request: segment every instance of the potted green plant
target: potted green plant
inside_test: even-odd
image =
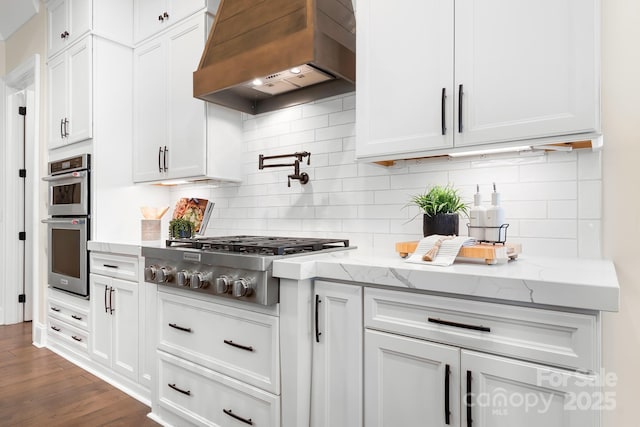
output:
[[[190,238],[192,234],[194,227],[192,222],[184,218],[175,218],[170,221],[169,226],[169,236],[171,239],[184,238]]]
[[[409,204],[418,206],[423,212],[423,234],[425,237],[433,234],[446,235],[459,235],[459,214],[468,215],[468,205],[462,201],[457,189],[450,186],[441,186],[437,185],[430,188],[427,192],[413,196]]]

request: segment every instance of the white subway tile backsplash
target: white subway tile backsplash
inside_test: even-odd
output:
[[[565,163],[541,163],[543,164],[525,165],[520,166],[520,182],[531,182],[554,181],[567,181],[571,180],[575,181],[577,176],[577,168],[574,162],[570,166]]]
[[[319,101],[315,103],[310,104],[306,104],[302,106],[302,117],[309,117],[321,115],[325,115],[331,113],[342,111],[343,107],[343,102],[341,98],[325,101]]]
[[[422,236],[422,212],[415,206],[407,205],[413,195],[420,194],[434,184],[456,186],[466,202],[471,202],[476,184],[480,185],[484,205],[489,205],[493,182],[497,183],[509,225],[508,240],[523,243],[523,255],[601,257],[602,188],[601,153],[584,150],[569,152],[506,154],[460,158],[444,157],[398,161],[390,168],[355,160],[355,94],[352,93],[257,116],[244,115],[243,181],[240,185],[216,187],[189,186],[170,190],[175,197],[206,197],[217,203],[207,233],[213,235],[247,234],[332,237],[349,239],[351,244],[396,256],[395,242],[417,240]],[[298,151],[312,152],[310,166],[301,161],[300,170],[309,174],[311,180],[305,186],[294,180],[287,188],[287,176],[293,172],[292,168],[258,170],[258,155],[290,154]],[[468,218],[460,217],[460,233],[466,235]]]
[[[600,219],[602,212],[602,204],[601,189],[602,185],[601,181],[598,180],[594,181],[581,181],[578,185],[578,219]]]

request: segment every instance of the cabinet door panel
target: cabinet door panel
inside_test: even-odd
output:
[[[453,132],[453,2],[437,0],[406,0],[393,7],[384,2],[363,2],[358,9],[358,57],[357,78],[358,84],[356,113],[357,117],[357,157],[421,151],[453,146]],[[446,135],[442,135],[442,116],[444,112]],[[442,103],[443,88],[446,92],[444,111]]]
[[[93,86],[92,81],[92,39],[90,35],[75,45],[68,51],[69,61],[68,119],[69,121],[67,126],[68,136],[67,144],[85,140],[92,137],[92,90]]]
[[[165,12],[166,6],[166,0],[135,0],[134,5],[135,33],[134,37],[136,42],[140,41],[163,29],[168,25],[168,21],[159,20],[161,19],[157,18]]]
[[[63,54],[50,61],[48,65],[49,97],[49,124],[48,141],[50,149],[58,147],[63,145],[65,141],[63,134],[64,130],[64,120],[66,116],[67,82],[66,78],[67,72],[67,67],[66,56]]]
[[[362,425],[362,338],[362,287],[338,284],[318,281],[314,284],[317,301],[318,319],[317,329],[320,334],[313,348],[311,422],[312,427],[350,426],[355,427]]]
[[[75,40],[91,30],[92,18],[92,1],[86,0],[67,0],[69,3],[69,17],[70,21],[69,24],[70,40]]]
[[[514,2],[507,0],[488,0],[480,3],[472,0],[458,0],[455,4],[456,23],[455,28],[455,62],[456,88],[463,83],[463,132],[455,134],[455,146],[461,146],[593,131],[599,128],[598,108],[599,66],[596,53],[599,45],[597,26],[598,0],[543,0],[535,2]]]
[[[90,287],[91,297],[90,301],[91,307],[91,321],[90,340],[91,344],[89,348],[91,357],[106,366],[111,368],[111,344],[112,326],[111,315],[108,310],[110,298],[111,279],[103,276],[90,274]]]
[[[206,174],[206,146],[205,139],[206,121],[206,102],[193,97],[193,72],[197,69],[204,46],[205,41],[204,16],[199,16],[183,25],[168,37],[167,52],[167,60],[168,118],[168,133],[170,142],[169,165],[168,176],[172,178],[192,177]]]
[[[459,352],[457,348],[370,330],[365,330],[365,426],[372,427],[415,426],[419,425],[440,426],[460,426]],[[445,415],[445,382],[447,365],[449,369],[449,405],[450,417],[448,425]]]
[[[168,21],[171,23],[175,23],[180,20],[185,18],[199,10],[205,8],[205,0],[168,0],[167,8],[170,16]],[[213,9],[212,12],[215,13],[217,9]]]
[[[599,388],[595,387],[595,376],[584,375],[491,355],[462,350],[461,355],[462,394],[467,393],[467,371],[471,376],[471,417],[474,427],[539,427],[594,427],[598,425],[599,413],[590,409],[592,405],[604,405],[608,402],[600,400]],[[467,425],[467,412],[466,405],[462,412],[462,424]],[[585,410],[579,410],[586,404]]]
[[[114,311],[112,319],[114,323],[113,328],[113,368],[118,372],[137,382],[138,366],[138,284],[134,282],[129,282],[116,279],[112,279],[114,291],[113,301]]]
[[[147,181],[161,178],[160,164],[159,149],[168,143],[165,132],[166,126],[166,107],[167,103],[166,94],[165,57],[164,46],[161,40],[154,40],[153,42],[135,50],[134,57],[135,76],[134,85],[134,151],[133,155],[134,169],[134,182]]]
[[[60,35],[67,31],[68,31],[67,24],[67,2],[64,0],[58,0],[60,1],[50,3],[47,8],[48,24],[48,35],[47,39],[48,47],[48,55],[50,56],[61,50],[66,44],[66,39]]]

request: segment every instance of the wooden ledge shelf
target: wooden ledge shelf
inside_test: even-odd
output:
[[[505,261],[517,259],[518,255],[522,252],[522,248],[521,244],[514,243],[496,244],[482,243],[471,246],[463,246],[458,253],[458,257],[477,259],[483,259],[486,264],[493,265],[501,261]],[[418,241],[411,241],[409,242],[400,242],[396,243],[396,251],[400,256],[404,258],[413,253],[418,245]]]

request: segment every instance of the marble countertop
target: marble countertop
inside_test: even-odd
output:
[[[397,255],[381,256],[367,250],[356,249],[323,254],[295,257],[274,261],[273,273],[276,277],[299,280],[318,278],[377,285],[392,288],[411,289],[524,303],[534,305],[549,305],[581,309],[604,311],[617,311],[619,307],[619,286],[613,262],[607,260],[566,258],[555,258],[520,255],[517,260],[502,264],[492,265],[470,261],[457,261],[451,266],[443,267],[408,263]]]
[[[88,241],[87,246],[88,251],[103,252],[124,255],[137,256],[141,256],[141,244],[127,243],[108,242],[94,241]]]

